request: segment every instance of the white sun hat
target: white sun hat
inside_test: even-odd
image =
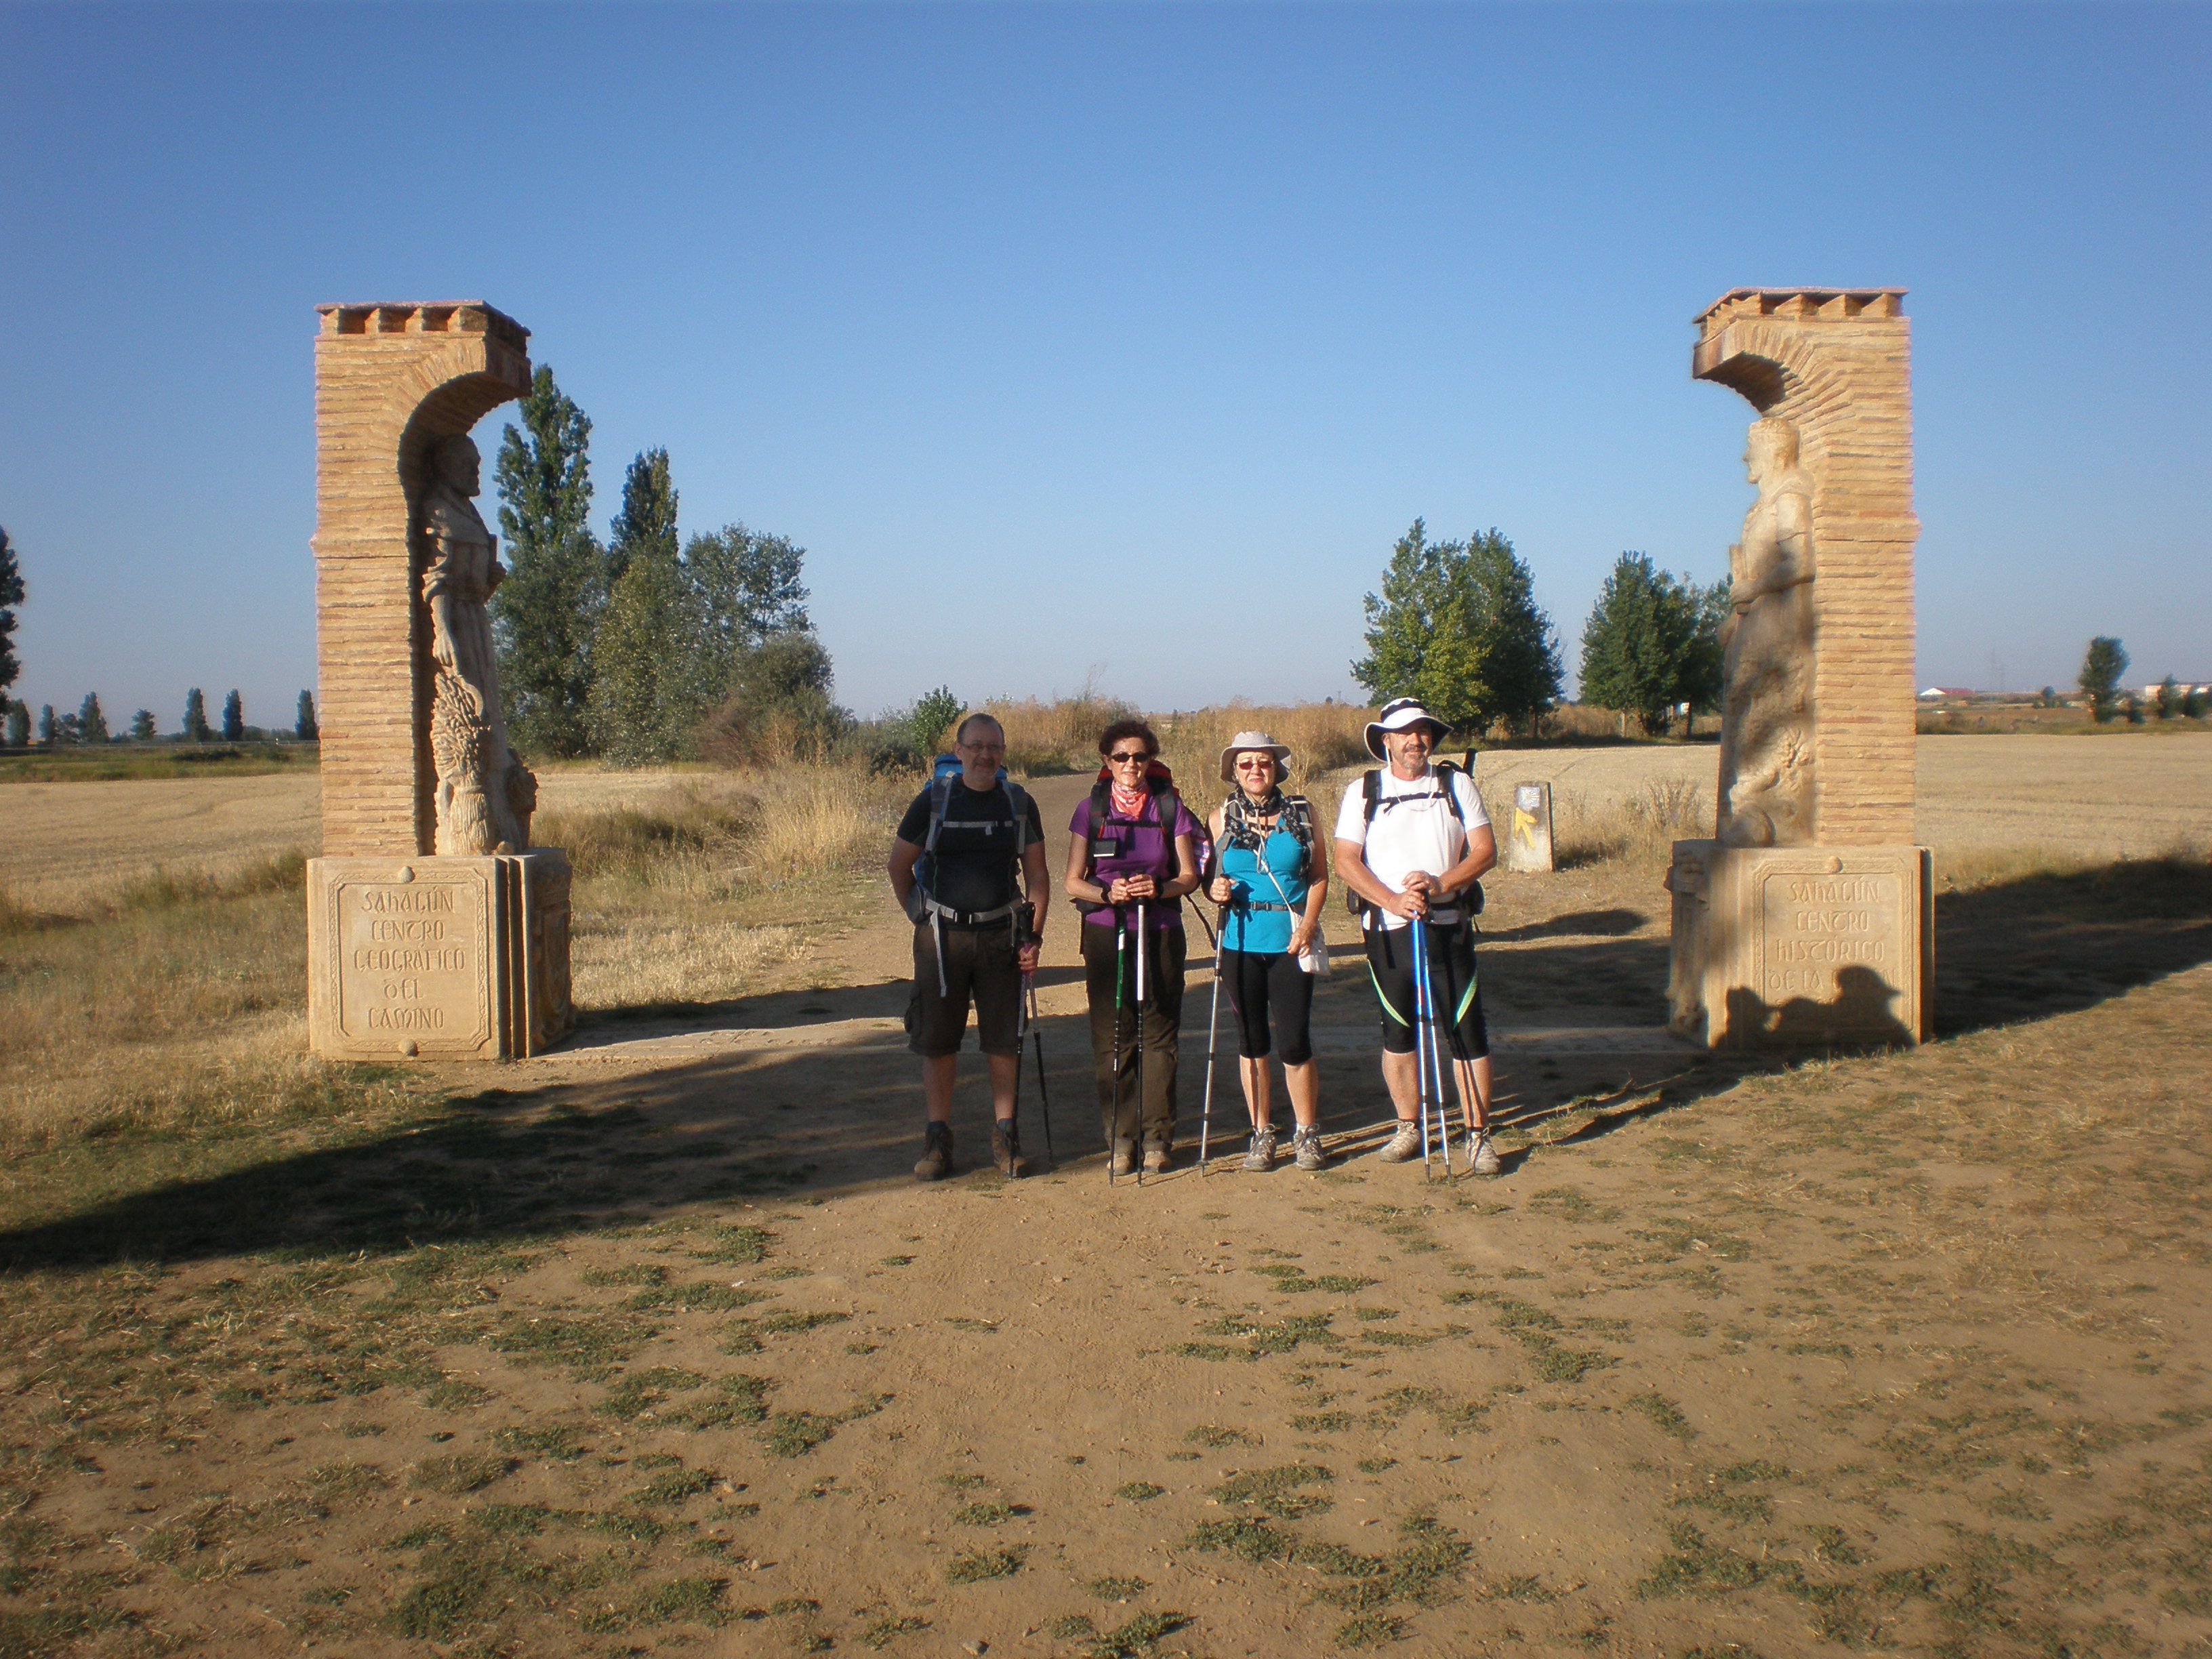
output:
[[[1424,723],[1433,728],[1435,737],[1440,739],[1449,733],[1449,725],[1429,712],[1418,699],[1409,697],[1393,700],[1382,708],[1376,720],[1364,726],[1364,742],[1370,754],[1381,761],[1389,757],[1380,738],[1385,732],[1404,732]]]
[[[1279,743],[1265,732],[1248,730],[1237,733],[1222,751],[1220,763],[1220,777],[1224,782],[1235,782],[1233,763],[1237,753],[1267,750],[1273,755],[1279,770],[1285,767],[1292,751],[1288,745]]]

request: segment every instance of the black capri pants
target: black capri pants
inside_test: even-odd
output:
[[[1219,970],[1236,1018],[1240,1055],[1248,1059],[1266,1057],[1271,1051],[1271,1024],[1280,1037],[1279,1059],[1285,1066],[1303,1065],[1312,1058],[1310,1024],[1314,977],[1300,969],[1296,957],[1289,952],[1251,952],[1223,949],[1218,953]]]
[[[1490,1052],[1474,959],[1472,926],[1464,919],[1448,927],[1425,924],[1433,1016],[1455,1060],[1469,1060],[1486,1057]],[[1365,930],[1366,955],[1381,1008],[1382,1045],[1387,1053],[1404,1054],[1414,1052],[1419,1006],[1415,985],[1412,927],[1387,929],[1370,924]]]

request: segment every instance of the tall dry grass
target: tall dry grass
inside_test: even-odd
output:
[[[1688,780],[1664,778],[1648,781],[1637,793],[1593,806],[1584,790],[1555,790],[1553,805],[1555,858],[1562,868],[1621,862],[1667,862],[1674,840],[1709,837],[1713,832],[1713,816],[1700,783]]]

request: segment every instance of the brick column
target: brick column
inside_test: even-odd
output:
[[[434,775],[428,737],[432,674],[428,616],[416,592],[422,556],[409,534],[428,446],[438,437],[468,432],[491,408],[529,392],[528,331],[485,303],[321,305],[316,347],[317,520],[313,546],[316,559],[324,855],[411,857],[434,849]]]
[[[1762,413],[1790,418],[1799,428],[1802,465],[1814,477],[1813,531],[1815,551],[1814,844],[1836,847],[1909,845],[1914,839],[1914,603],[1912,556],[1919,525],[1912,508],[1909,330],[1899,289],[1735,289],[1698,316],[1692,375],[1735,388]]]

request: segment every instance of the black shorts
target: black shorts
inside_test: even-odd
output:
[[[1425,926],[1433,1018],[1455,1060],[1469,1060],[1487,1056],[1489,1047],[1475,965],[1471,925],[1465,919],[1449,927]],[[1414,1052],[1418,1012],[1411,927],[1388,930],[1370,925],[1364,935],[1370,975],[1381,1006],[1382,1043],[1387,1053],[1405,1054]]]
[[[927,923],[916,924],[914,940],[915,994],[907,1021],[912,1051],[928,1058],[956,1054],[962,1046],[972,1000],[982,1053],[1003,1056],[1018,1054],[1022,983],[1016,945],[1011,926],[1002,921],[979,927],[943,927],[945,994],[940,994],[937,935]]]
[[[1267,1056],[1279,1034],[1280,1058],[1285,1066],[1302,1066],[1313,1057],[1309,1028],[1314,981],[1289,952],[1249,952],[1225,949],[1218,951],[1218,970],[1236,1019],[1240,1054],[1246,1059]]]

